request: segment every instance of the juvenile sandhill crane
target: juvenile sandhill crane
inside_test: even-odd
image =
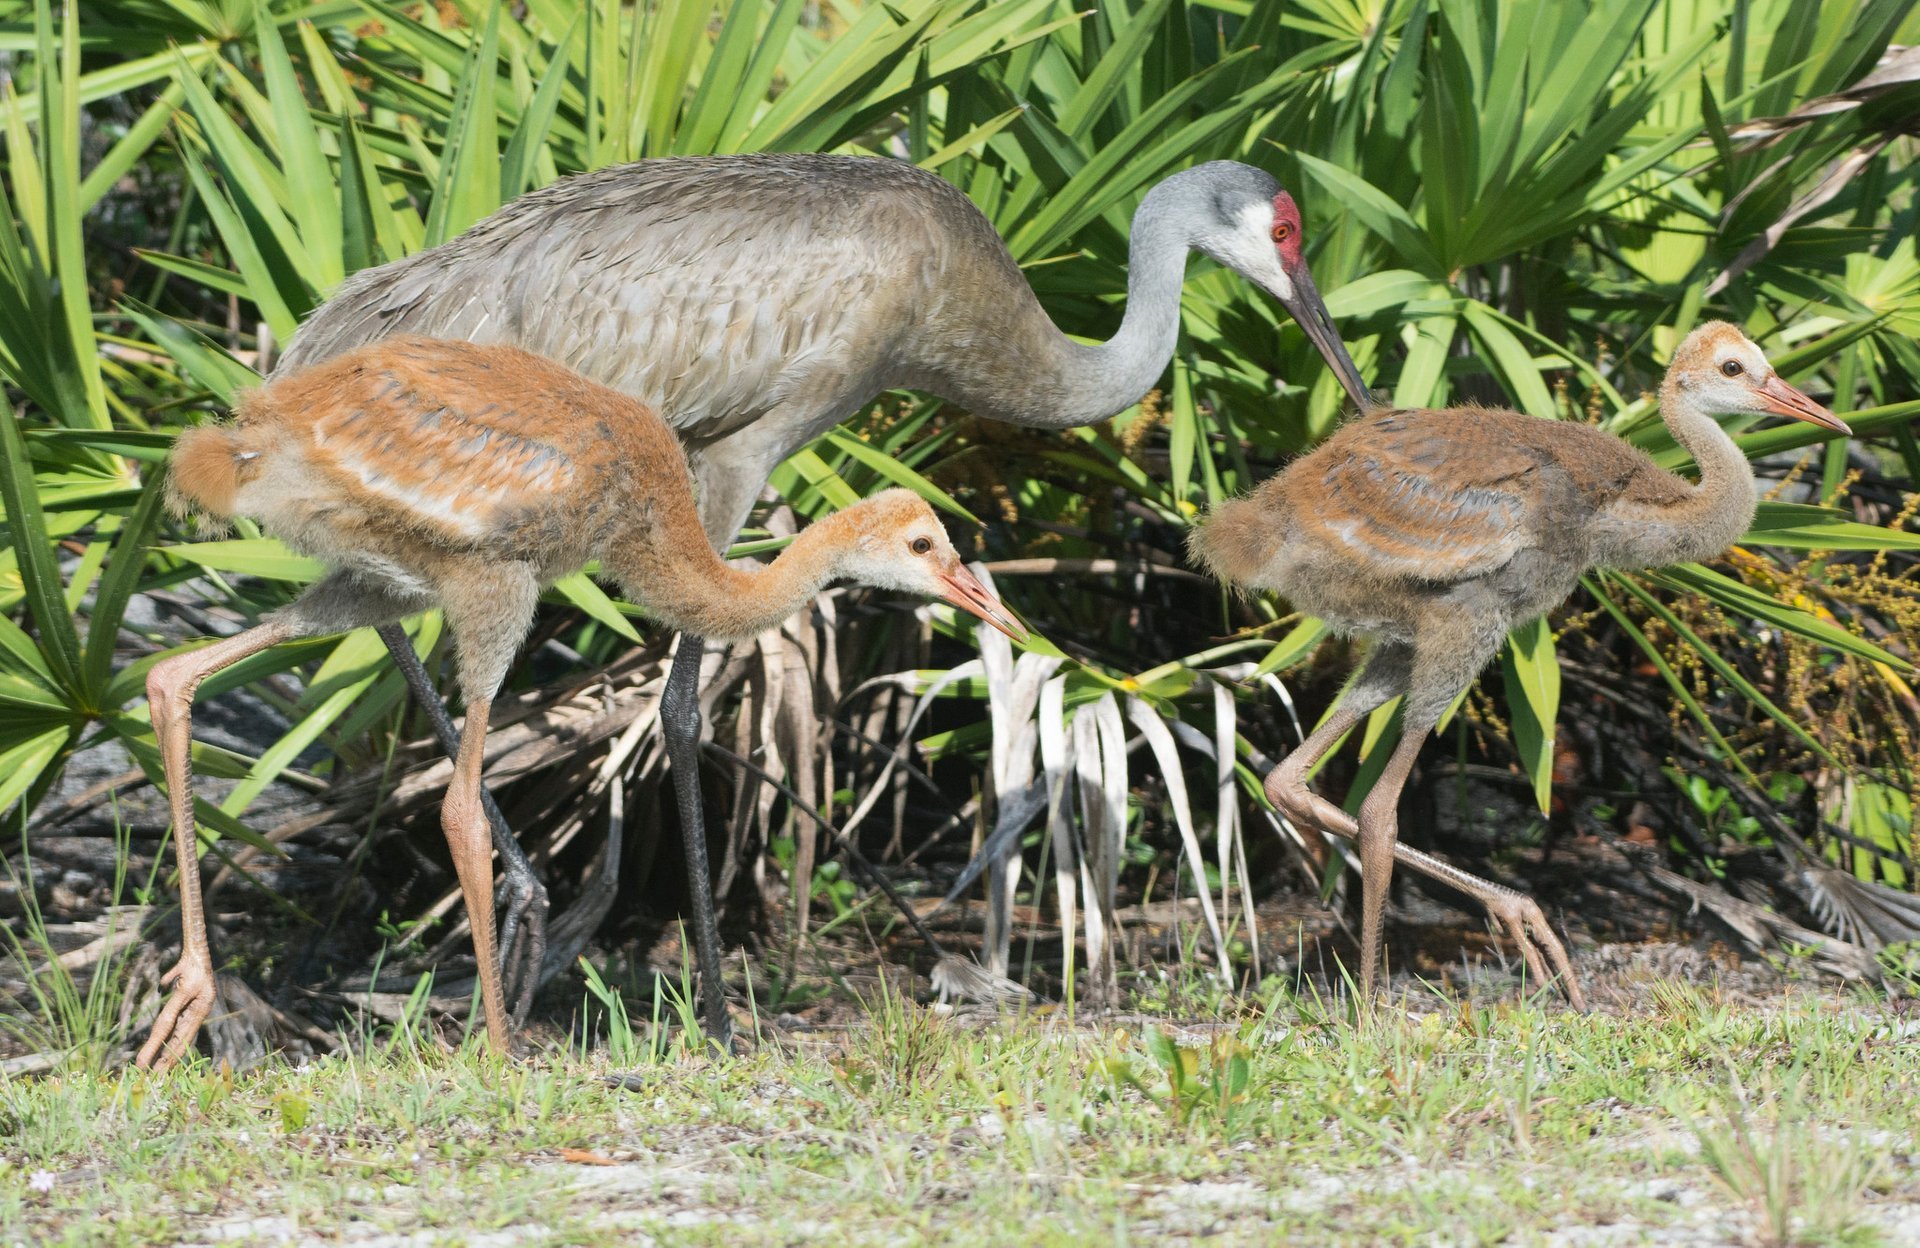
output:
[[[1282,302],[1363,410],[1371,401],[1305,264],[1299,208],[1269,173],[1236,162],[1211,162],[1170,176],[1146,194],[1132,220],[1126,313],[1115,336],[1098,346],[1075,343],[1053,325],[993,227],[962,192],[935,175],[899,161],[820,154],[653,159],[573,177],[522,197],[444,245],[354,275],[298,332],[280,366],[292,369],[397,332],[517,344],[653,405],[673,427],[687,454],[708,539],[724,548],[775,466],[885,388],[924,389],[988,418],[1044,429],[1088,425],[1128,408],[1160,378],[1176,344],[1186,257],[1196,250],[1237,271]],[[698,782],[700,637],[683,633],[659,709],[682,825],[705,1026],[724,1046],[727,1024]],[[531,957],[507,956],[515,968],[538,962],[544,893],[483,789],[509,892],[503,934],[524,918]],[[456,737],[416,655],[396,627],[382,634],[445,745]]]
[[[727,640],[754,636],[794,612],[838,578],[945,599],[1018,638],[1025,632],[964,567],[927,503],[906,490],[888,490],[809,526],[763,570],[727,566],[705,539],[679,444],[648,406],[516,347],[405,337],[359,349],[272,382],[240,400],[234,424],[189,430],[172,451],[170,488],[177,507],[218,517],[245,516],[330,569],[293,604],[252,629],[155,665],[146,682],[164,765],[181,874],[183,948],[167,979],[175,988],[136,1061],[168,1065],[187,1051],[215,996],[200,895],[189,761],[191,702],[200,682],[222,668],[289,638],[391,622],[433,606],[443,607],[456,646],[467,719],[441,815],[472,929],[489,1039],[504,1048],[510,1035],[493,941],[491,850],[478,796],[489,705],[530,623],[541,587],[595,559],[624,592],[672,626]]]
[[[1360,991],[1371,994],[1388,883],[1395,860],[1477,897],[1518,943],[1535,978],[1547,980],[1534,943],[1544,949],[1573,1005],[1586,1006],[1562,946],[1533,900],[1397,844],[1397,800],[1425,736],[1516,625],[1536,618],[1563,600],[1591,567],[1636,568],[1714,557],[1746,533],[1755,511],[1752,469],[1712,414],[1776,413],[1846,433],[1838,418],[1778,377],[1758,347],[1731,325],[1711,321],[1689,334],[1672,359],[1659,396],[1663,420],[1700,469],[1697,485],[1670,473],[1637,448],[1592,427],[1473,407],[1375,412],[1355,421],[1247,496],[1221,505],[1193,535],[1193,554],[1221,578],[1249,588],[1272,590],[1343,631],[1372,639],[1372,648],[1325,721],[1265,779],[1265,793],[1289,817],[1356,842],[1363,872]],[[1306,776],[1325,752],[1366,714],[1405,693],[1403,737],[1354,818],[1309,790]]]

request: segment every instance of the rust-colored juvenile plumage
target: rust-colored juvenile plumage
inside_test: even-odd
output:
[[[1339,629],[1374,641],[1367,658],[1324,724],[1267,778],[1267,794],[1291,818],[1358,840],[1365,879],[1361,983],[1372,981],[1387,877],[1396,859],[1480,898],[1514,933],[1536,973],[1543,973],[1534,944],[1546,950],[1571,997],[1581,1001],[1563,950],[1532,901],[1397,845],[1395,805],[1421,741],[1514,627],[1562,601],[1589,568],[1651,566],[1717,555],[1746,531],[1754,511],[1752,471],[1711,414],[1749,412],[1782,414],[1843,430],[1837,419],[1775,376],[1757,347],[1732,326],[1716,322],[1700,326],[1676,352],[1662,391],[1661,410],[1677,441],[1693,454],[1701,475],[1697,486],[1664,470],[1643,452],[1595,428],[1492,409],[1396,410],[1365,414],[1245,497],[1223,505],[1194,533],[1195,560],[1241,587],[1272,590]],[[1355,819],[1309,792],[1306,773],[1360,717],[1404,694],[1405,736]]]
[[[331,569],[302,598],[255,629],[156,665],[147,684],[164,760],[182,868],[183,952],[171,978],[179,984],[139,1056],[142,1066],[181,1055],[212,1004],[214,982],[198,895],[188,756],[192,691],[210,673],[290,637],[391,622],[430,606],[443,606],[456,644],[468,720],[443,808],[443,820],[473,927],[489,1036],[504,1045],[507,1032],[492,938],[491,849],[478,795],[487,709],[533,616],[539,589],[593,559],[634,598],[676,627],[723,639],[743,638],[780,623],[836,577],[942,598],[1017,636],[1021,628],[963,566],[928,504],[905,490],[886,491],[809,527],[766,568],[751,571],[727,565],[706,541],[680,445],[652,408],[516,347],[400,337],[342,355],[244,395],[232,424],[183,434],[172,460],[172,490],[179,503],[221,518],[242,516]]]

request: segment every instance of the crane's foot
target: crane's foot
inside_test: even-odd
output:
[[[1556,982],[1575,1011],[1586,1013],[1588,1006],[1563,945],[1550,927],[1542,910],[1532,899],[1516,893],[1482,897],[1491,918],[1502,925],[1521,950],[1530,974],[1539,983]],[[1540,958],[1543,950],[1552,964],[1551,976]]]
[[[525,871],[516,871],[510,861],[503,877],[501,893],[500,952],[502,974],[511,1007],[509,1013],[513,1028],[518,1031],[524,1024],[541,983],[547,944],[547,919],[551,908],[547,891],[528,866]]]
[[[136,1058],[137,1068],[165,1071],[189,1053],[199,1029],[210,1013],[217,996],[211,958],[194,958],[184,952],[182,958],[160,981],[162,988],[172,985],[173,993],[153,1024],[148,1038]]]

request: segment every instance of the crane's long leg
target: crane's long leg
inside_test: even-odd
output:
[[[731,1029],[721,968],[719,936],[712,895],[698,766],[700,725],[699,690],[701,659],[706,645],[703,639],[682,631],[661,698],[659,712],[681,824],[694,925],[695,954],[700,978],[701,1010],[709,1041],[724,1053],[731,1052]]]
[[[147,689],[169,797],[180,875],[183,938],[181,960],[161,982],[174,984],[174,993],[161,1012],[135,1061],[139,1067],[169,1067],[188,1051],[214,1000],[213,968],[207,940],[200,884],[190,765],[191,707],[196,690],[209,675],[279,642],[297,637],[386,624],[426,607],[426,598],[383,583],[364,581],[351,572],[335,571],[314,584],[295,602],[251,630],[158,663],[148,674]]]
[[[490,831],[492,842],[501,859],[505,901],[502,911],[499,943],[503,982],[515,1001],[510,1015],[516,1029],[523,1024],[540,983],[547,942],[548,894],[507,823],[492,795],[482,782],[478,797]],[[399,668],[414,699],[426,715],[443,750],[451,759],[459,754],[460,736],[403,628],[396,624],[381,627],[378,631]]]
[[[207,935],[201,891],[197,829],[194,814],[190,756],[192,700],[199,685],[213,673],[298,634],[298,626],[286,618],[276,618],[215,644],[164,660],[149,671],[147,689],[170,804],[180,880],[182,947],[179,961],[160,981],[174,988],[135,1061],[139,1068],[168,1068],[188,1052],[215,999],[214,971]]]
[[[1369,993],[1379,945],[1379,925],[1392,862],[1445,882],[1479,901],[1518,944],[1536,980],[1549,980],[1537,950],[1544,950],[1560,985],[1574,1008],[1584,1011],[1587,1005],[1566,953],[1537,904],[1522,893],[1472,875],[1448,863],[1397,842],[1397,800],[1418,749],[1432,725],[1407,724],[1400,747],[1371,792],[1358,820],[1308,788],[1305,775],[1326,751],[1364,716],[1402,690],[1412,677],[1410,650],[1384,642],[1369,658],[1324,724],[1267,776],[1264,787],[1269,800],[1287,816],[1361,845],[1363,881],[1362,990]],[[1362,830],[1370,821],[1376,830],[1374,856],[1369,860]],[[1382,856],[1377,845],[1385,840],[1388,853]]]
[[[1555,978],[1575,1009],[1585,1012],[1587,1005],[1564,948],[1536,902],[1520,892],[1470,874],[1451,864],[1396,841],[1392,845],[1392,861],[1451,886],[1479,901],[1519,946],[1531,972],[1541,983]],[[1291,818],[1308,823],[1351,842],[1360,842],[1359,824],[1341,808],[1303,788],[1287,788],[1280,766],[1268,775],[1265,786],[1269,800]],[[1550,977],[1540,961],[1535,947],[1545,951],[1555,976]]]
[[[490,697],[467,698],[467,728],[456,754],[454,772],[442,805],[442,824],[466,904],[482,991],[482,1004],[490,1044],[502,1051],[509,1049],[511,1033],[504,1004],[499,965],[493,946],[493,880],[492,851],[487,819],[481,804],[481,773]]]
[[[533,615],[539,586],[531,567],[515,563],[479,567],[463,564],[447,572],[439,588],[459,657],[459,678],[467,713],[442,811],[442,825],[465,901],[474,947],[489,1042],[501,1052],[510,1049],[511,1036],[494,937],[492,845],[488,819],[482,801],[481,775],[490,706]]]
[[[1403,733],[1386,765],[1363,802],[1359,811],[1357,843],[1362,873],[1361,988],[1363,998],[1372,999],[1374,979],[1383,937],[1384,909],[1397,847],[1397,801],[1431,724],[1415,722],[1403,719]]]
[[[1340,696],[1326,720],[1270,774],[1264,786],[1271,802],[1289,817],[1355,841],[1360,847],[1363,899],[1361,950],[1361,994],[1370,999],[1379,950],[1384,903],[1394,860],[1391,850],[1397,839],[1377,844],[1370,855],[1368,840],[1345,812],[1311,793],[1306,776],[1335,743],[1363,717],[1407,689],[1415,658],[1412,647],[1399,642],[1383,641],[1375,645]],[[1353,830],[1347,831],[1330,820],[1330,814]],[[1378,794],[1385,775],[1373,790]]]

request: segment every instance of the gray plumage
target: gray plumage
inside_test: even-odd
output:
[[[1088,424],[1126,408],[1154,385],[1175,347],[1186,255],[1197,248],[1244,273],[1292,308],[1358,400],[1366,396],[1298,254],[1298,212],[1286,226],[1287,242],[1272,234],[1283,193],[1268,173],[1233,162],[1214,162],[1170,177],[1147,195],[1134,219],[1127,314],[1116,337],[1101,346],[1076,345],[1050,322],[994,228],[961,192],[935,175],[899,161],[813,154],[653,159],[578,176],[522,197],[446,244],[352,276],[302,327],[279,365],[285,371],[400,332],[514,344],[546,355],[656,407],[677,430],[698,485],[704,526],[715,543],[728,541],[776,464],[887,388],[923,388],[990,418],[1046,428]]]

